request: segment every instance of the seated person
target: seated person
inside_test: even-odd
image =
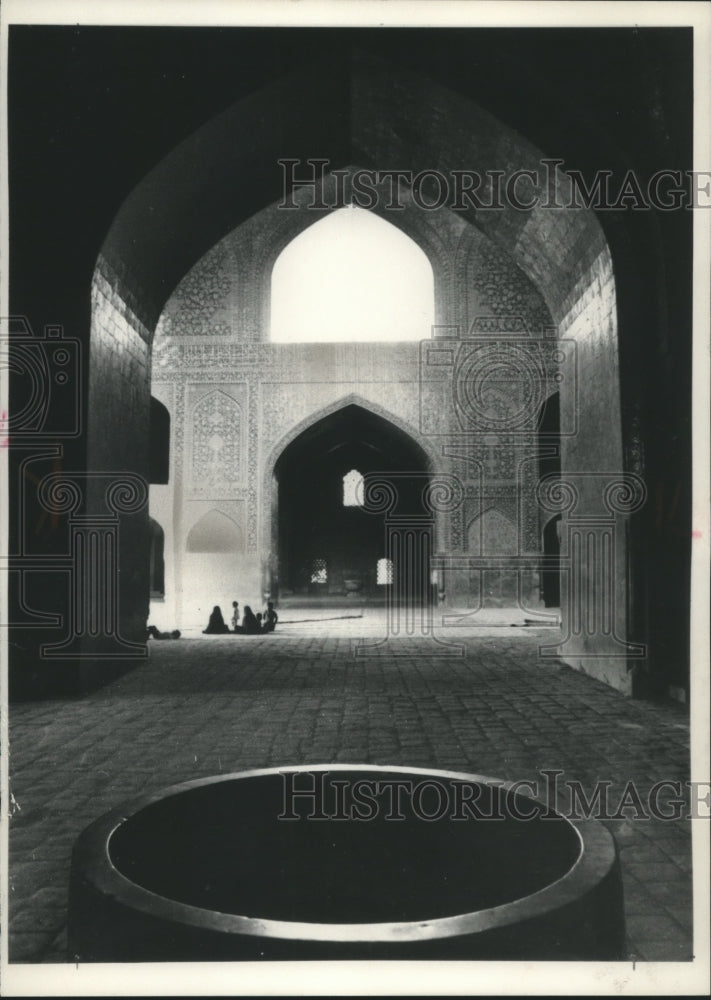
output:
[[[263,632],[269,632],[274,631],[278,619],[278,615],[274,609],[273,602],[268,602],[267,609],[264,616]]]
[[[178,639],[181,635],[180,631],[176,629],[170,632],[162,632],[158,630],[156,626],[148,626],[147,631],[147,638],[152,638],[161,640],[172,639]]]
[[[225,624],[220,607],[219,606],[215,606],[210,616],[207,628],[203,630],[203,634],[222,634],[229,633],[229,627]]]
[[[244,634],[258,634],[260,630],[257,620],[250,607],[245,605],[241,629]]]

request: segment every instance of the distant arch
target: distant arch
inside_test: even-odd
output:
[[[338,595],[357,593],[384,596],[378,588],[377,565],[384,549],[385,511],[370,510],[356,494],[367,476],[397,477],[392,496],[400,516],[424,517],[426,486],[431,480],[428,455],[411,436],[367,407],[351,404],[331,408],[328,414],[310,422],[282,448],[274,466],[274,486],[271,519],[275,576],[268,581],[268,592],[278,589],[282,596],[308,593],[310,587],[327,585],[327,594]],[[404,580],[428,579],[428,564],[419,565],[408,550],[397,557],[392,575]]]
[[[300,437],[303,432],[320,423],[324,418],[343,410],[350,406],[357,406],[386,421],[405,434],[417,444],[424,454],[428,471],[433,474],[441,470],[441,457],[428,438],[421,434],[417,428],[391,411],[357,393],[350,393],[320,408],[298,422],[287,431],[272,448],[265,463],[265,483],[269,483],[273,476],[275,468],[280,456],[293,441]]]

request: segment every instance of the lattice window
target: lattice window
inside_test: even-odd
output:
[[[343,506],[362,506],[364,494],[364,478],[362,474],[354,469],[347,473],[343,478]]]
[[[325,559],[316,559],[312,561],[311,567],[310,582],[312,584],[326,584],[328,579],[327,572],[327,564]]]
[[[392,560],[385,558],[378,559],[376,570],[376,581],[377,585],[389,585],[393,583],[393,565]]]
[[[193,438],[192,479],[194,488],[203,489],[235,483],[241,480],[241,434],[242,412],[238,403],[221,391],[210,394],[198,403],[193,414]]]

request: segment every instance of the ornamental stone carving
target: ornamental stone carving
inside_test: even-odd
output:
[[[242,479],[242,410],[238,403],[222,391],[214,391],[197,403],[193,412],[192,429],[192,451],[191,478],[193,490],[199,492],[236,487]]]

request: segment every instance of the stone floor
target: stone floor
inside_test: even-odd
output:
[[[327,614],[285,614],[276,634],[252,637],[186,635],[178,642],[151,642],[149,660],[109,685],[79,699],[13,704],[10,713],[10,813],[9,946],[11,963],[66,961],[66,907],[71,844],[92,819],[124,800],[181,780],[248,768],[326,762],[365,762],[465,770],[507,779],[539,780],[542,768],[563,770],[561,781],[579,780],[589,793],[596,781],[610,781],[608,800],[614,813],[627,782],[633,780],[643,800],[655,780],[688,780],[689,734],[687,713],[681,704],[632,701],[603,685],[537,654],[539,643],[551,641],[551,628],[513,628],[522,621],[494,613],[485,627],[452,629],[467,655],[451,658],[444,647],[424,638],[400,638],[375,655],[357,658],[352,654],[360,636],[382,636],[382,616],[349,608]],[[629,956],[637,960],[687,960],[692,956],[691,821],[639,820],[629,808],[621,819],[604,821],[617,839],[622,857]]]

